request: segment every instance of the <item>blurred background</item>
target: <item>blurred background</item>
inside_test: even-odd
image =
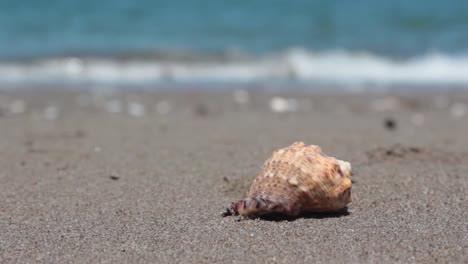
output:
[[[223,2],[215,0],[192,1],[110,0],[45,0],[41,1],[0,1],[0,83],[3,87],[44,86],[76,87],[105,85],[156,89],[170,85],[177,87],[199,86],[216,87],[242,84],[277,85],[284,87],[328,85],[343,88],[394,86],[441,87],[460,87],[468,84],[468,1],[408,1],[404,0],[384,1],[300,1],[260,0]]]

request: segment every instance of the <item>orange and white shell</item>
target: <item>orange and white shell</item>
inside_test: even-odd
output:
[[[258,215],[273,213],[280,213],[295,216],[307,212],[333,212],[341,210],[352,201],[351,192],[351,181],[350,177],[351,167],[350,163],[326,156],[318,146],[313,145],[307,146],[302,142],[296,142],[290,146],[277,150],[272,155],[264,164],[259,174],[255,179],[246,198],[235,203],[233,207],[234,212],[243,216]]]

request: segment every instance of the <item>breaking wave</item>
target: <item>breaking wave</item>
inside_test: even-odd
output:
[[[268,82],[317,83],[338,85],[468,85],[468,55],[450,55],[438,53],[431,53],[423,56],[406,59],[396,59],[363,52],[359,53],[343,51],[313,52],[302,49],[290,49],[279,53],[255,57],[240,53],[217,58],[212,56],[195,56],[187,59],[182,56],[166,56],[162,58],[146,58],[139,56],[122,58],[102,57],[60,57],[44,58],[27,61],[0,61],[0,84],[77,84],[143,85],[158,83],[257,83]]]

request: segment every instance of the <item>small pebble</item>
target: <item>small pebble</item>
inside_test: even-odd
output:
[[[129,102],[128,105],[128,114],[131,116],[137,117],[141,117],[145,115],[145,108],[143,104],[136,102]]]
[[[270,108],[272,112],[281,113],[288,111],[289,107],[288,102],[288,100],[282,97],[276,96],[278,97],[273,97],[270,101]]]
[[[395,130],[397,126],[397,125],[396,121],[392,118],[386,118],[384,121],[384,125],[387,130]]]

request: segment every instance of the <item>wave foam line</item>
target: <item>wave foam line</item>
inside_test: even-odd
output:
[[[338,51],[319,53],[315,53],[300,49],[293,49],[285,52],[259,58],[238,59],[214,61],[183,61],[130,59],[125,61],[99,58],[92,58],[82,59],[74,57],[44,59],[30,63],[14,62],[0,63],[0,83],[55,83],[59,82],[72,83],[138,84],[169,81],[176,82],[245,82],[280,81],[323,82],[336,84],[468,84],[468,55],[454,56],[435,53],[412,59],[398,61],[366,53],[353,53]]]

